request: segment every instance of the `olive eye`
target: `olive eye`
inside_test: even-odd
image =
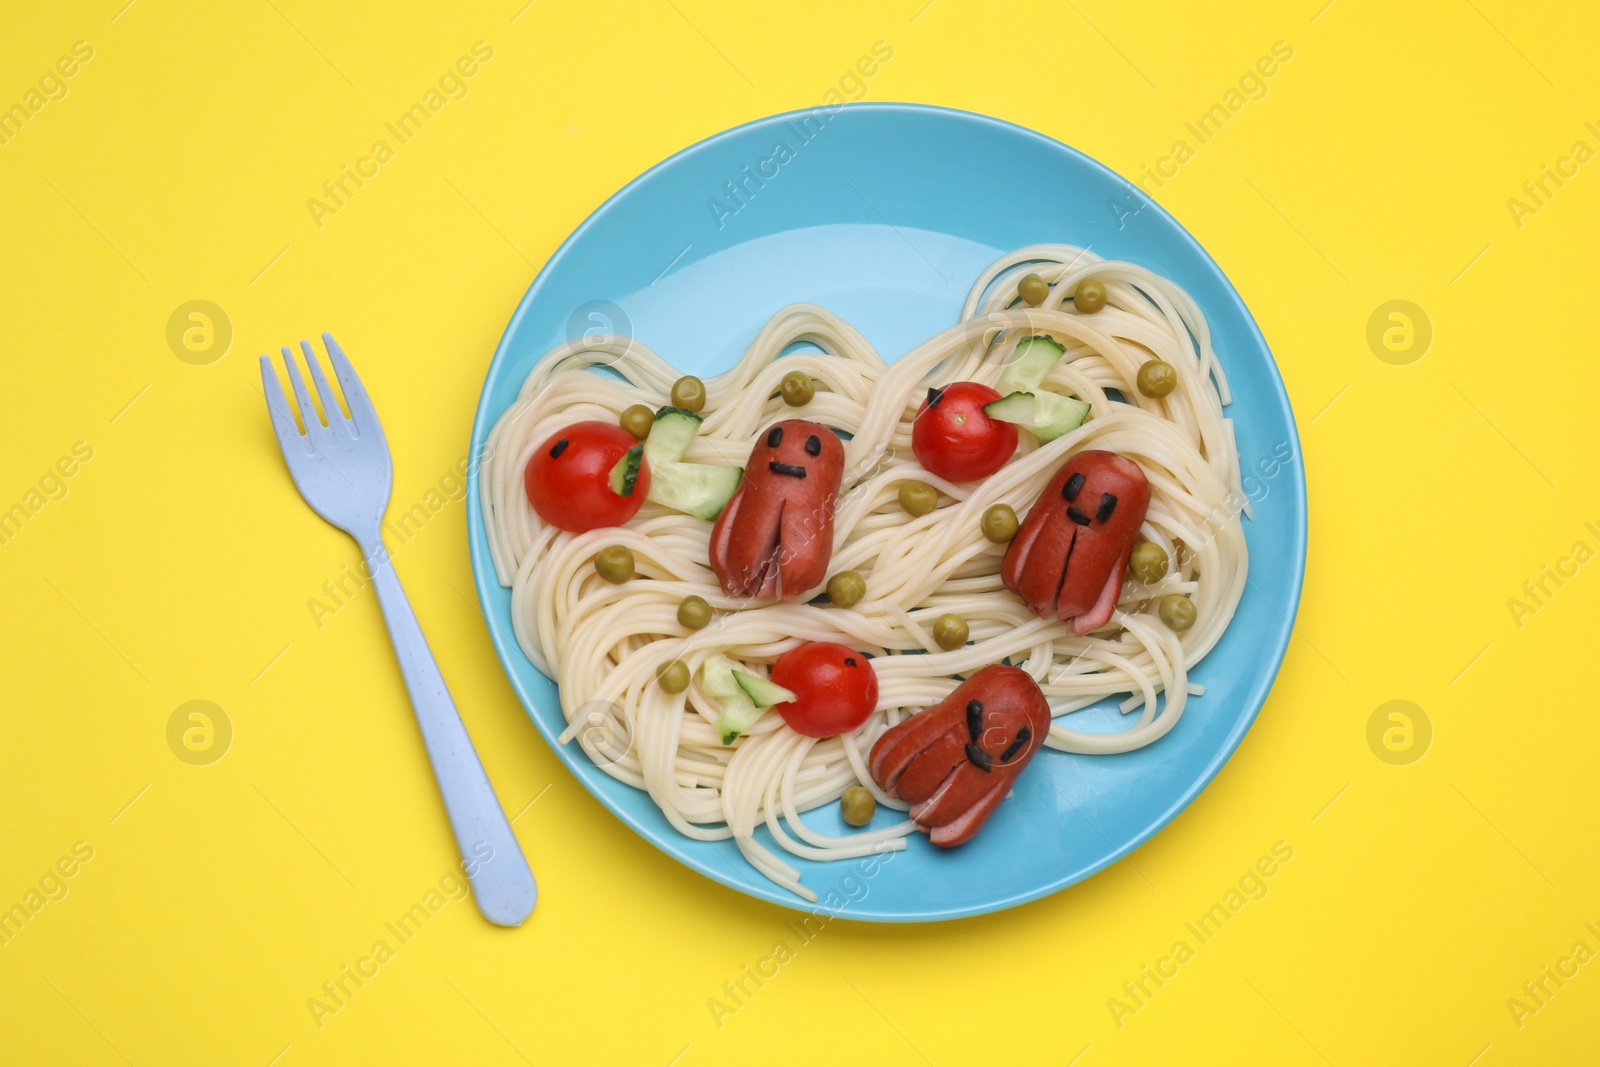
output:
[[[1069,477],[1063,487],[1062,496],[1069,502],[1075,500],[1085,481],[1084,474],[1076,472]]]
[[[766,438],[766,443],[768,447],[776,447],[781,443],[782,437],[782,428],[779,426],[774,426],[769,432]]]
[[[1106,492],[1102,497],[1096,515],[1097,520],[1104,523],[1111,517],[1117,503],[1117,496]]]
[[[810,456],[819,456],[822,449],[820,439],[815,435],[809,436],[805,446],[805,450]]]
[[[1027,725],[1023,725],[1018,731],[1014,739],[1001,754],[1000,759],[1002,763],[1007,762],[1031,741],[1031,730]]]

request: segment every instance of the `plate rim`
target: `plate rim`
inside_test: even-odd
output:
[[[939,105],[885,101],[861,101],[832,106],[819,105],[766,115],[721,130],[672,152],[628,181],[589,212],[540,267],[508,320],[486,369],[473,420],[468,452],[472,466],[467,495],[467,542],[474,587],[497,659],[525,714],[553,753],[608,812],[659,851],[701,875],[742,894],[795,911],[817,913],[829,910],[803,901],[776,885],[736,880],[685,851],[610,799],[601,789],[603,771],[562,744],[541,720],[516,670],[516,660],[529,666],[513,633],[504,633],[494,620],[491,593],[502,589],[479,538],[485,538],[477,465],[493,423],[504,412],[488,413],[491,383],[507,357],[507,347],[531,305],[574,246],[628,193],[678,161],[755,128],[821,112],[834,117],[845,111],[932,116],[989,126],[1035,141],[1050,151],[1063,152],[1131,190],[1145,209],[1156,211],[1197,255],[1200,266],[1215,275],[1250,334],[1265,354],[1271,393],[1284,414],[1297,477],[1290,549],[1294,578],[1287,603],[1278,612],[1285,621],[1269,646],[1271,666],[1249,690],[1249,710],[1226,736],[1188,787],[1165,809],[1099,861],[1044,884],[978,904],[919,910],[875,913],[829,912],[830,916],[857,922],[935,922],[979,916],[1013,908],[1051,895],[1090,878],[1140,848],[1195,801],[1237,751],[1260,714],[1281,671],[1300,606],[1305,579],[1309,528],[1306,468],[1297,421],[1276,358],[1252,312],[1225,271],[1181,221],[1132,182],[1083,151],[1036,130],[991,115]]]

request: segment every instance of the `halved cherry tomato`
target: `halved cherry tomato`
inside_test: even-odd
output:
[[[624,524],[638,512],[650,487],[650,468],[641,455],[641,466],[631,494],[624,497],[611,487],[611,471],[637,440],[617,424],[595,420],[577,423],[557,432],[536,449],[525,470],[525,489],[530,502],[543,521],[566,531],[579,532]]]
[[[777,705],[775,709],[794,730],[807,736],[825,738],[851,730],[866,720],[876,706],[879,689],[875,671],[868,657],[843,645],[831,642],[810,642],[784,653],[773,666],[771,676],[773,682],[794,692],[799,699]]]
[[[949,481],[962,482],[982,479],[1000,469],[1016,450],[1019,435],[1014,424],[992,418],[983,411],[983,405],[1002,398],[994,389],[976,382],[956,382],[939,389],[932,389],[914,417],[912,449],[925,470]]]

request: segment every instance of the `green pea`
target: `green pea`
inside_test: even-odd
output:
[[[1130,563],[1133,574],[1140,581],[1146,584],[1151,584],[1159,581],[1168,573],[1169,561],[1167,554],[1161,546],[1152,542],[1142,542],[1133,549],[1130,558]]]
[[[1107,294],[1104,284],[1096,279],[1088,278],[1078,283],[1074,296],[1074,305],[1080,313],[1094,313],[1103,309],[1107,301]]]
[[[869,790],[861,786],[854,786],[845,790],[841,798],[841,816],[847,824],[857,827],[865,826],[872,818],[875,812],[876,800]]]
[[[678,608],[676,616],[679,623],[688,629],[699,630],[708,625],[712,619],[712,610],[707,601],[698,595],[691,595],[683,599]]]
[[[1187,596],[1180,594],[1168,594],[1159,601],[1158,614],[1164,624],[1174,631],[1181,633],[1189,629],[1196,622],[1197,611],[1193,603]]]
[[[621,426],[637,440],[644,440],[650,433],[654,420],[653,412],[646,405],[636,404],[628,407],[621,414],[619,422]]]
[[[688,687],[690,680],[690,674],[686,665],[680,660],[675,660],[659,665],[656,671],[657,683],[666,693],[675,694],[684,692]]]
[[[828,580],[826,590],[830,601],[837,606],[848,608],[860,602],[865,596],[866,584],[862,575],[858,572],[851,570],[837,573]]]
[[[937,507],[938,492],[925,482],[909,481],[901,484],[898,494],[900,506],[910,515],[914,517],[926,516]]]
[[[1008,542],[1015,538],[1019,528],[1019,521],[1013,508],[1005,504],[996,504],[985,510],[981,519],[981,529],[986,539],[997,544]]]
[[[606,581],[615,584],[621,584],[633,578],[635,573],[635,562],[633,554],[627,547],[614,545],[601,549],[594,559],[595,570]]]
[[[1147,397],[1156,398],[1164,397],[1172,393],[1178,384],[1177,372],[1173,364],[1160,360],[1150,360],[1141,365],[1136,376],[1136,384],[1140,393]]]
[[[961,616],[947,612],[936,619],[932,631],[935,642],[944,650],[948,651],[964,647],[969,636],[969,626]]]
[[[800,407],[810,402],[814,396],[815,386],[810,376],[802,372],[796,371],[785,374],[779,390],[786,405],[793,407]]]
[[[1019,295],[1026,304],[1033,307],[1041,306],[1049,296],[1050,290],[1048,285],[1041,276],[1035,273],[1029,273],[1022,278],[1018,286]]]
[[[695,376],[683,376],[674,383],[671,392],[671,402],[673,406],[696,413],[702,410],[706,401],[706,390],[703,382]]]

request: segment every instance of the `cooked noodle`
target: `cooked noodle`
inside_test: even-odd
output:
[[[531,662],[558,682],[567,731],[608,774],[648,793],[678,831],[703,841],[732,837],[756,870],[811,901],[796,869],[752,836],[764,824],[781,850],[809,859],[843,859],[903,847],[912,822],[835,837],[808,828],[799,813],[837,799],[850,785],[865,785],[883,807],[906,808],[880,791],[865,769],[870,746],[889,726],[947,696],[960,677],[1007,658],[1037,679],[1056,716],[1046,744],[1068,752],[1103,754],[1142,748],[1175,727],[1191,694],[1190,668],[1216,644],[1236,609],[1246,578],[1247,552],[1238,509],[1246,508],[1231,422],[1222,414],[1230,393],[1200,309],[1182,289],[1143,268],[1063,245],[1037,245],[1006,254],[979,276],[956,323],[887,365],[858,331],[815,304],[793,304],[776,312],[731,370],[706,380],[704,422],[685,459],[742,466],[760,429],[796,414],[848,434],[829,574],[850,568],[866,577],[867,596],[854,608],[726,597],[708,565],[709,523],[648,502],[626,526],[573,535],[542,523],[524,495],[523,472],[534,449],[562,427],[587,418],[615,422],[630,404],[660,405],[680,373],[636,339],[585,336],[558,346],[541,359],[489,438],[480,478],[488,540],[500,583],[511,588],[514,633]],[[1004,548],[983,538],[979,518],[995,502],[1025,513],[1066,456],[1086,447],[1115,451],[1139,463],[1153,490],[1141,536],[1165,549],[1174,566],[1158,584],[1127,580],[1111,624],[1092,635],[1074,636],[1068,623],[1037,618],[998,576]],[[928,386],[966,379],[993,385],[1019,340],[1044,333],[1067,347],[1046,382],[1092,404],[1085,425],[1041,447],[1026,433],[1017,455],[994,475],[976,483],[950,484],[924,471],[910,451],[912,418]],[[678,658],[693,672],[717,651],[764,671],[781,653],[809,639],[836,641],[871,654],[880,685],[879,706],[863,726],[821,742],[798,734],[770,713],[728,747],[712,727],[718,708],[697,689],[672,696],[653,683],[657,666]],[[1071,714],[1114,695],[1136,722],[1112,734],[1072,729]],[[1133,385],[1138,366],[1153,355],[1176,366],[1180,386],[1164,399],[1145,398]],[[608,544],[631,548],[639,577],[615,586],[597,576],[592,558]],[[1189,594],[1198,613],[1192,628],[1178,635],[1157,619],[1152,603],[1167,593]],[[896,502],[906,480],[926,481],[942,493],[938,510],[913,519]],[[971,644],[944,652],[931,640],[932,621],[948,611],[968,620]],[[798,369],[817,381],[815,398],[796,412],[776,396],[782,376]],[[1108,303],[1098,314],[1077,314],[1067,298],[1090,275],[1106,284]],[[696,593],[718,613],[710,627],[694,632],[676,622],[677,606]],[[1017,283],[1029,271],[1051,283],[1050,299],[1036,309],[1018,302]]]

